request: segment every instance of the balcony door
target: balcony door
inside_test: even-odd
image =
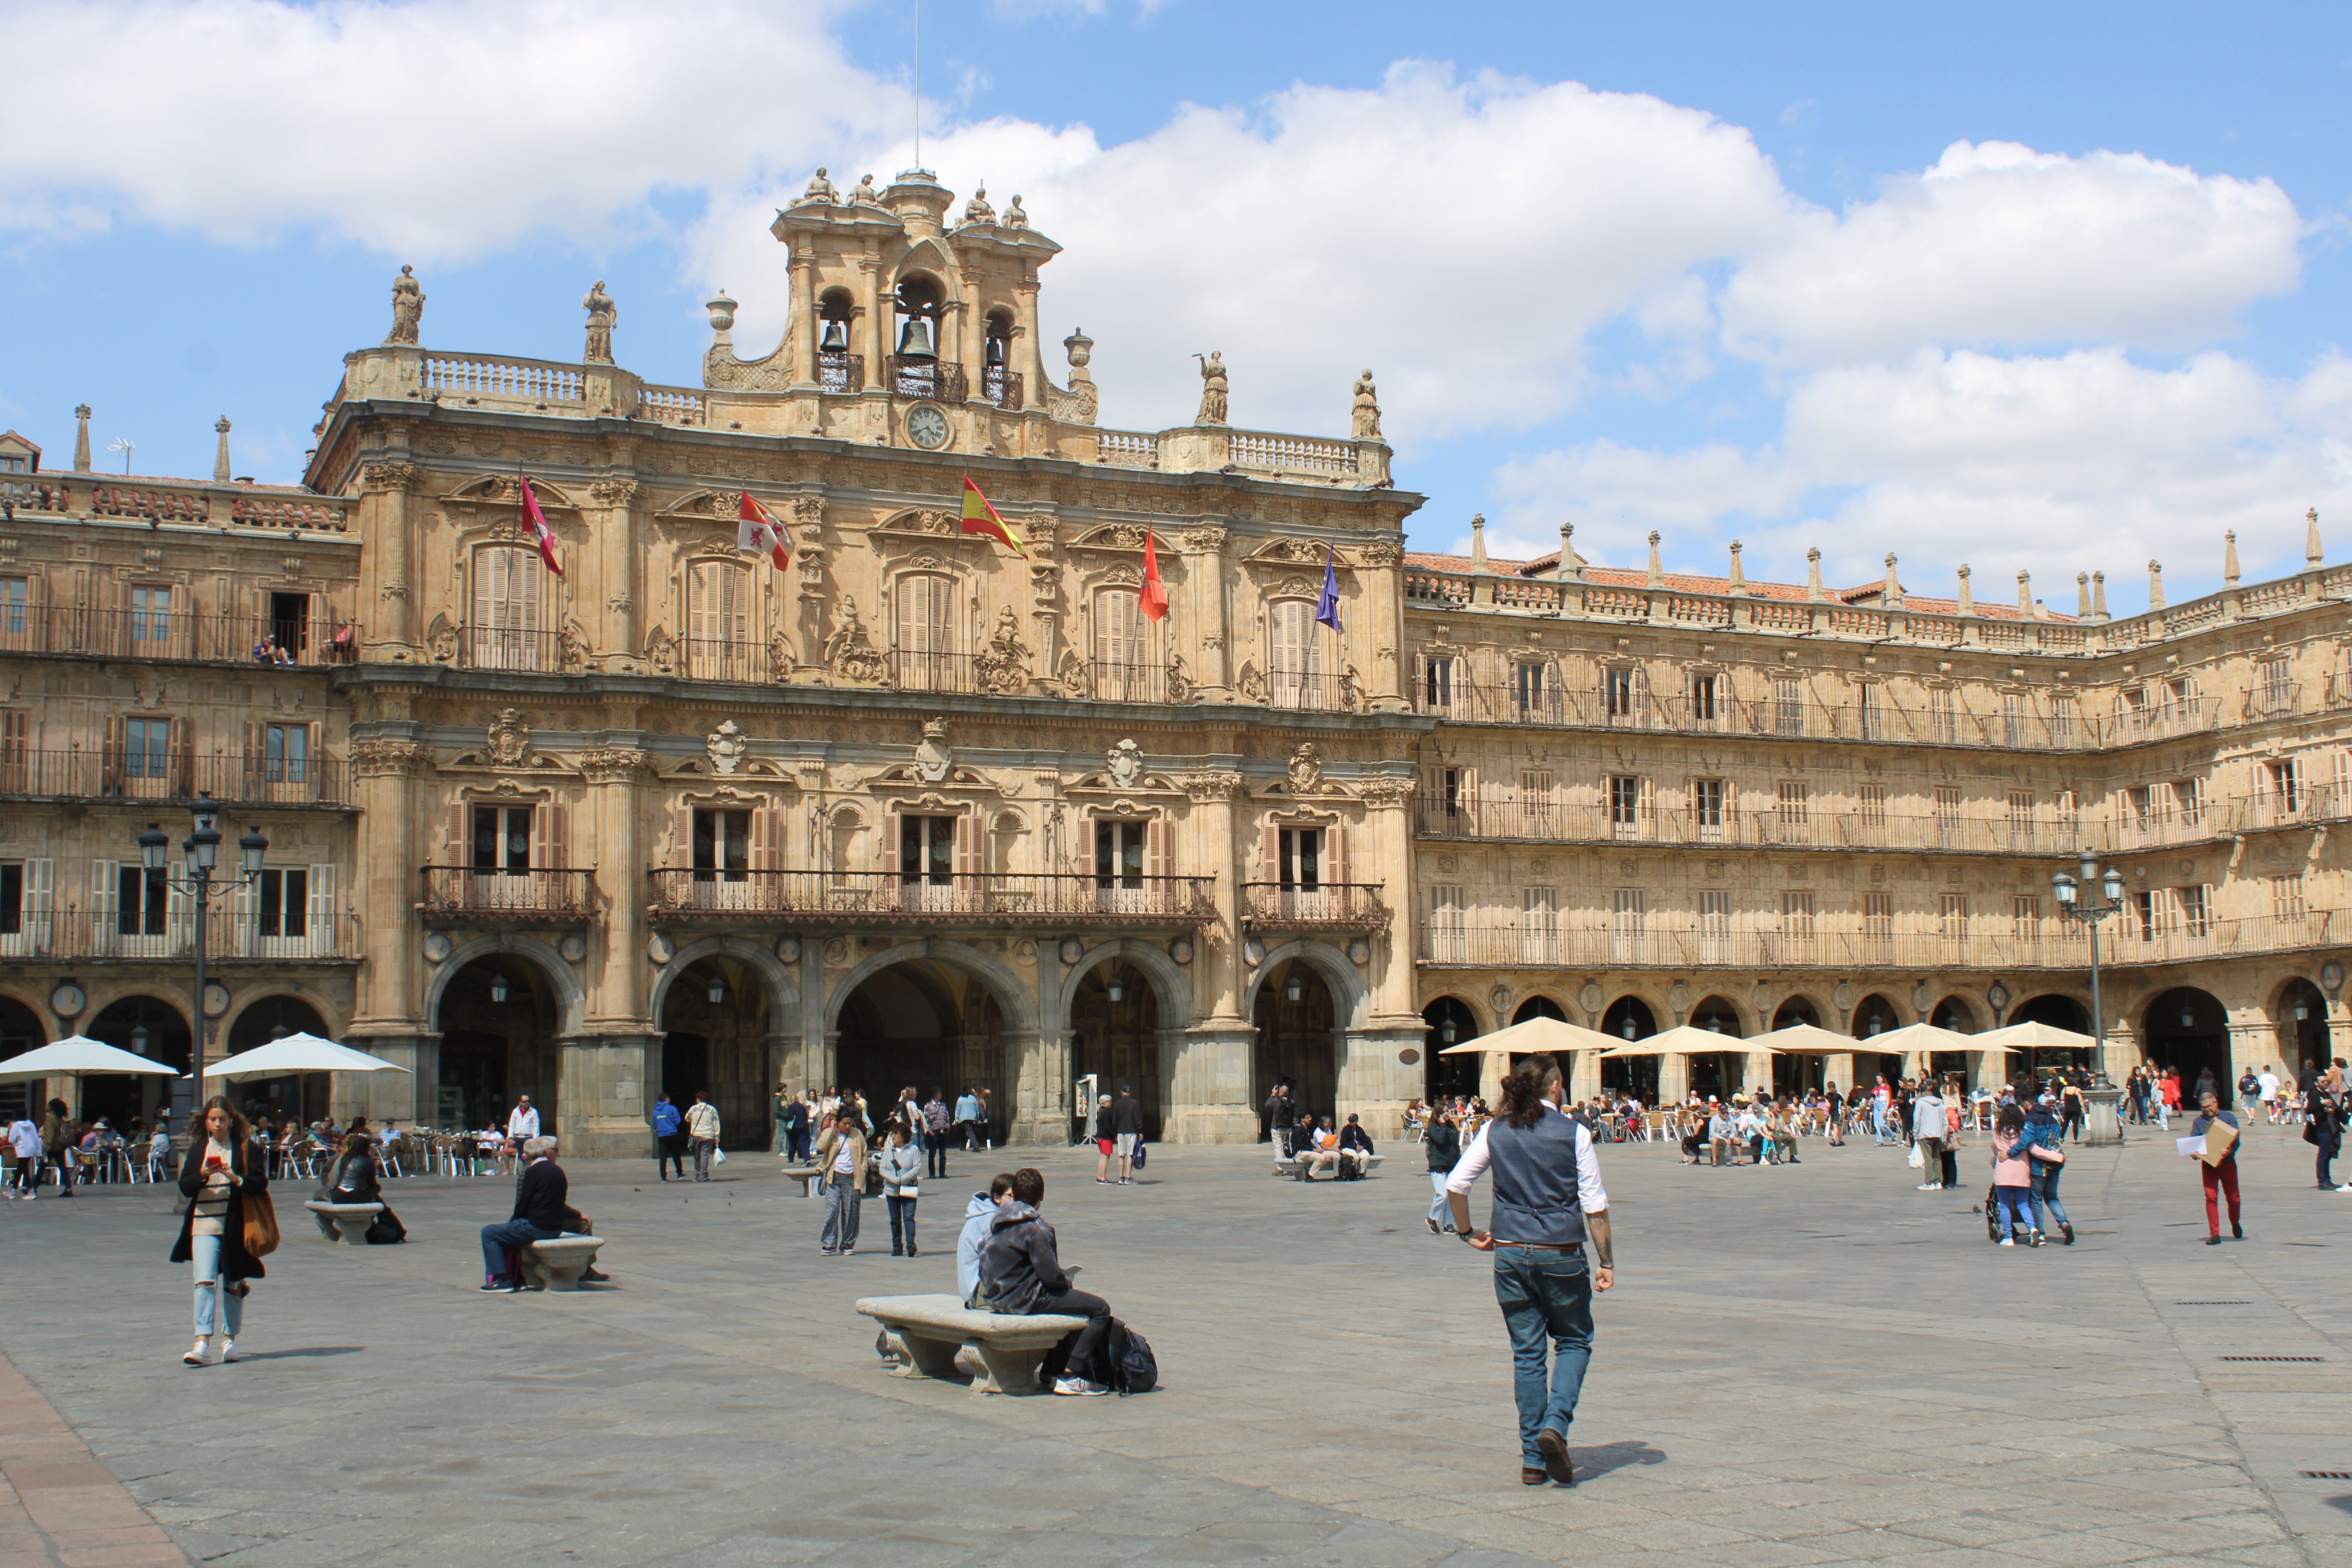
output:
[[[744,570],[730,561],[705,561],[692,563],[688,570],[687,672],[694,679],[740,681],[752,679],[752,646],[749,630],[751,593]]]
[[[1097,594],[1095,602],[1095,665],[1093,689],[1095,697],[1110,700],[1155,701],[1162,695],[1156,688],[1157,668],[1150,643],[1150,623],[1142,614],[1138,592],[1117,588]]]
[[[542,623],[541,605],[546,588],[543,562],[535,549],[509,546],[486,547],[476,552],[473,617],[468,632],[467,661],[475,668],[534,669],[541,668],[539,653]]]
[[[693,810],[692,854],[694,907],[700,909],[747,909],[754,893],[751,877],[752,814],[750,810],[698,809]]]
[[[898,680],[904,689],[927,690],[955,690],[953,639],[953,581],[944,576],[918,574],[902,577],[897,586],[897,620]]]
[[[898,880],[901,907],[911,909],[949,910],[954,908],[959,816],[908,816],[898,817]]]
[[[1140,912],[1147,894],[1145,876],[1147,824],[1138,821],[1098,821],[1096,825],[1095,851],[1097,900],[1103,909],[1129,912]]]
[[[1302,599],[1286,599],[1274,601],[1269,607],[1270,648],[1270,687],[1274,707],[1297,710],[1323,707],[1319,679],[1320,642],[1317,636],[1313,602]]]

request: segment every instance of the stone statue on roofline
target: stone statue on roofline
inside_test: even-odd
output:
[[[1196,360],[1201,360],[1201,374],[1204,385],[1196,424],[1202,426],[1221,426],[1226,424],[1229,384],[1220,351],[1213,351],[1204,357],[1196,353]]]
[[[867,173],[862,176],[860,181],[852,193],[851,200],[853,205],[881,206],[880,193],[875,184],[873,174]]]
[[[583,362],[593,363],[613,363],[613,329],[617,318],[616,303],[604,291],[604,282],[599,279],[581,302],[587,314]]]
[[[1354,384],[1352,409],[1352,438],[1359,441],[1377,441],[1381,439],[1381,417],[1372,372],[1367,367]]]
[[[393,324],[384,344],[417,345],[419,342],[419,330],[425,297],[411,266],[404,265],[393,286]]]
[[[983,181],[976,189],[963,212],[962,221],[967,224],[994,224],[996,220],[995,211],[985,198],[985,185]]]
[[[1003,226],[1011,228],[1028,228],[1030,219],[1023,207],[1021,196],[1016,193],[1002,220]]]
[[[825,205],[838,205],[838,191],[827,176],[827,168],[820,166],[813,179],[807,184],[801,204],[816,203]]]

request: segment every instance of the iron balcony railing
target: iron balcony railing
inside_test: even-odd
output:
[[[827,393],[852,394],[864,392],[866,385],[865,355],[845,352],[821,351],[815,355],[819,390]]]
[[[150,918],[139,910],[22,908],[0,910],[0,960],[61,959],[100,961],[194,962],[194,924],[177,902],[166,902],[161,918]],[[356,960],[363,956],[358,917],[296,910],[268,923],[232,900],[216,906],[206,921],[206,963],[283,963]]]
[[[348,805],[346,765],[342,760],[322,756],[188,755],[171,752],[159,756],[115,750],[34,751],[0,744],[0,798],[183,804],[206,793],[225,806]]]
[[[647,913],[657,921],[793,917],[799,920],[908,921],[1193,922],[1215,917],[1214,877],[1109,877],[1046,873],[956,873],[916,875],[882,871],[725,870],[656,868],[648,872],[653,899]]]
[[[1503,911],[1436,910],[1421,924],[1416,958],[1426,966],[1481,968],[1790,968],[2014,971],[2088,969],[2090,942],[2082,927],[2046,919],[2030,932],[1984,930],[2012,923],[2000,915],[1967,918],[1950,930],[1874,930],[1865,926],[1771,931],[1706,925],[1689,914],[1650,913],[1636,921],[1580,925],[1500,917]],[[2346,911],[2313,910],[2298,914],[2142,926],[2127,921],[2104,928],[2101,943],[2102,967],[2159,964],[2322,948],[2344,942]]]
[[[1024,408],[1024,379],[1021,373],[1012,372],[1000,365],[990,365],[982,369],[982,395],[985,400],[1008,412],[1018,412]]]
[[[31,604],[0,597],[0,654],[45,655],[129,660],[159,660],[314,668],[356,659],[360,628],[353,625],[345,636],[341,624],[320,614],[283,616],[200,613],[183,608],[98,609],[51,604]]]
[[[893,354],[888,359],[891,390],[896,395],[930,398],[951,403],[964,402],[967,395],[967,376],[962,365],[932,358]]]
[[[1415,827],[1421,837],[1576,843],[1643,843],[1696,847],[1726,847],[1866,848],[1988,854],[2060,855],[2113,849],[2118,833],[2111,824],[2076,820],[1856,810],[1843,797],[1810,798],[1801,808],[1780,809],[1768,797],[1754,810],[1617,806],[1597,802],[1570,803],[1517,797],[1510,790],[1482,790],[1416,797]]]
[[[593,869],[565,868],[493,869],[428,866],[422,868],[423,898],[418,909],[428,921],[572,923],[594,921],[598,909]]]
[[[1262,882],[1243,884],[1243,925],[1252,929],[1317,929],[1375,931],[1386,928],[1391,914],[1382,900],[1383,884],[1323,883],[1314,886]]]

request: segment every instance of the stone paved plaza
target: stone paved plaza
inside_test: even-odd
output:
[[[857,1295],[952,1289],[952,1242],[966,1194],[999,1161],[963,1156],[922,1201],[922,1258],[891,1259],[882,1204],[870,1200],[858,1258],[818,1258],[819,1211],[762,1158],[735,1157],[710,1186],[656,1185],[649,1163],[575,1166],[572,1194],[606,1237],[611,1287],[571,1296],[479,1297],[477,1226],[507,1214],[508,1180],[406,1180],[394,1195],[414,1239],[401,1248],[331,1247],[294,1226],[253,1299],[240,1365],[187,1370],[188,1270],[168,1265],[169,1192],[126,1187],[0,1209],[0,1348],[31,1389],[0,1373],[0,1564],[173,1561],[139,1509],[192,1561],[245,1563],[1206,1563],[1388,1565],[1898,1563],[1925,1568],[2156,1562],[2352,1564],[2352,1480],[2304,1479],[2301,1471],[2352,1471],[2352,1327],[2345,1268],[2352,1196],[2313,1193],[2305,1147],[2282,1130],[2257,1131],[2245,1156],[2251,1239],[2206,1248],[2194,1171],[2155,1137],[2076,1156],[2066,1182],[2082,1240],[2073,1250],[1993,1249],[1966,1194],[1917,1194],[1898,1152],[1809,1143],[1796,1169],[1685,1170],[1664,1145],[1606,1153],[1622,1283],[1599,1305],[1599,1346],[1572,1441],[1588,1479],[1575,1491],[1518,1486],[1506,1350],[1484,1259],[1423,1227],[1429,1187],[1409,1148],[1370,1183],[1307,1186],[1271,1180],[1262,1151],[1164,1146],[1136,1189],[1096,1187],[1090,1152],[1036,1152],[1067,1258],[1156,1346],[1166,1387],[1145,1399],[987,1398],[881,1374]]]

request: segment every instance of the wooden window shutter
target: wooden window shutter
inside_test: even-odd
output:
[[[898,811],[894,807],[881,814],[877,864],[886,874],[898,872],[901,831],[901,820]]]
[[[674,868],[689,870],[694,865],[694,810],[690,804],[682,802],[674,808],[672,856]]]
[[[569,852],[569,803],[551,798],[548,803],[534,809],[532,821],[533,839],[531,853],[533,868],[541,869],[571,869]]]
[[[1345,823],[1335,823],[1326,830],[1322,874],[1326,884],[1345,884],[1350,880],[1347,849],[1348,828]]]
[[[124,748],[124,721],[121,715],[110,715],[106,721],[101,752],[100,789],[102,794],[118,795],[121,790]]]
[[[758,871],[775,871],[782,868],[783,814],[778,806],[769,805],[757,807],[751,815],[751,838],[750,849],[750,867]]]
[[[955,817],[953,857],[954,871],[960,877],[977,877],[985,870],[982,824],[976,809]]]
[[[193,901],[180,881],[175,879],[166,883],[165,914],[165,941],[170,950],[176,951],[193,937]],[[240,934],[252,929],[250,917],[235,927]],[[249,893],[254,884],[245,883],[243,887]]]
[[[501,623],[502,584],[505,557],[510,552],[501,547],[477,551],[472,559],[474,595],[473,628],[478,634],[498,628]]]
[[[41,953],[49,951],[51,938],[50,920],[54,905],[54,860],[44,857],[25,861],[24,926],[33,952]]]
[[[257,938],[259,923],[260,900],[258,882],[246,880],[237,887],[229,913],[228,940],[221,948],[227,955],[240,957],[261,956],[264,951]],[[279,937],[282,925],[266,933],[270,938]]]
[[[456,868],[468,868],[472,865],[471,817],[470,803],[461,796],[452,803],[449,819],[447,850],[446,863]]]
[[[192,721],[184,718],[170,721],[170,741],[173,791],[175,795],[186,795],[194,794],[194,725]]]
[[[1262,831],[1260,861],[1257,880],[1274,885],[1281,881],[1280,840],[1281,828],[1270,818],[1265,824]]]
[[[1148,879],[1165,879],[1173,875],[1171,833],[1171,824],[1165,816],[1154,816],[1147,821],[1145,835],[1145,872]],[[1164,887],[1164,882],[1153,885]]]
[[[332,863],[312,864],[309,868],[308,911],[310,953],[314,957],[331,955],[336,952],[336,929],[337,867]]]
[[[119,864],[113,859],[96,859],[90,862],[92,877],[89,906],[93,927],[90,936],[102,951],[110,951],[116,931],[120,903]]]

